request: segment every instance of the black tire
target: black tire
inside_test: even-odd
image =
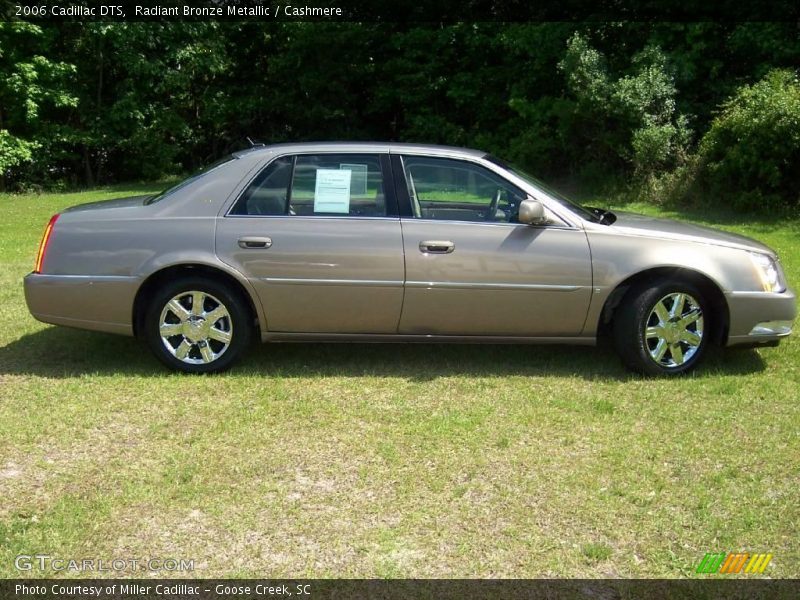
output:
[[[615,348],[625,364],[630,369],[643,374],[654,376],[686,373],[696,367],[707,351],[712,331],[707,298],[697,286],[679,279],[652,281],[632,287],[625,296],[614,317],[613,334]],[[670,319],[666,320],[656,314],[657,304],[663,317],[665,310]],[[680,315],[672,315],[670,308],[677,310],[683,308]],[[679,299],[679,294],[684,296],[683,303]]]
[[[250,342],[253,328],[253,318],[247,303],[238,292],[217,281],[197,276],[191,276],[168,282],[155,292],[147,308],[144,322],[145,338],[150,348],[159,360],[172,369],[197,374],[218,372],[229,368],[239,357]],[[173,310],[167,308],[168,303],[178,297],[178,309],[182,308],[192,315],[183,321]],[[162,316],[166,313],[162,324],[181,330],[173,336],[161,337]],[[194,315],[192,309],[196,297],[202,301],[201,314]],[[188,348],[188,354],[182,359],[177,356]],[[225,312],[217,311],[220,304]],[[199,296],[189,292],[200,292]],[[171,352],[167,346],[173,347]],[[229,341],[224,341],[226,335]]]

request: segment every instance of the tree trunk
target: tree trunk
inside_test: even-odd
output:
[[[5,175],[5,171],[0,168],[0,192],[4,192],[6,188]],[[2,130],[4,121],[3,120],[3,113],[1,108],[0,111],[0,130]]]
[[[85,173],[86,183],[88,187],[94,186],[94,180],[91,163],[90,154],[88,147],[84,145],[83,156],[83,160],[85,168]]]
[[[103,38],[101,34],[97,47],[98,79],[96,93],[96,114],[100,115],[102,111],[102,101],[104,65]],[[97,162],[95,171],[96,177],[96,183],[100,185],[103,174],[103,160],[104,154],[102,144],[97,153]]]

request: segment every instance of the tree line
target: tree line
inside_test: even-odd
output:
[[[307,140],[393,140],[463,145],[488,150],[544,177],[576,180],[596,186],[632,182],[638,192],[653,198],[721,198],[740,206],[797,205],[800,174],[800,86],[797,75],[800,44],[796,23],[662,23],[658,22],[397,24],[278,22],[34,23],[19,21],[0,23],[0,186],[10,190],[87,186],[133,180],[154,179],[193,170],[247,144],[247,137],[268,143]]]

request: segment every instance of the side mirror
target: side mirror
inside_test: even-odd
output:
[[[545,214],[545,209],[542,203],[533,199],[526,199],[520,203],[518,219],[520,223],[530,225],[542,225],[547,223],[547,218]]]

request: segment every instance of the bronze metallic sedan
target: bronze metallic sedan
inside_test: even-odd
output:
[[[77,206],[55,216],[47,226],[33,272],[25,278],[26,301],[33,316],[47,323],[144,337],[158,358],[172,368],[199,374],[229,368],[256,334],[264,341],[312,340],[343,341],[516,342],[590,344],[609,334],[626,365],[645,374],[678,374],[697,365],[709,345],[773,345],[790,333],[797,306],[775,252],[753,239],[689,224],[576,206],[522,171],[482,152],[457,148],[386,143],[309,143],[252,148],[234,155],[157,196],[128,198]]]

